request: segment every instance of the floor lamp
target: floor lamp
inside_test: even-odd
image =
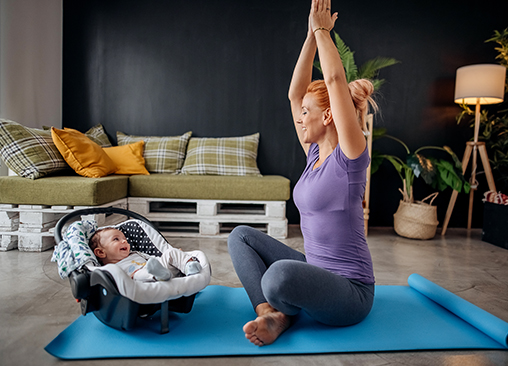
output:
[[[490,190],[496,191],[495,185],[484,141],[483,143],[478,141],[480,118],[480,105],[485,104],[493,104],[502,102],[504,97],[506,72],[506,68],[502,65],[488,64],[480,64],[460,67],[456,73],[455,98],[455,103],[462,104],[476,105],[475,112],[474,140],[466,143],[466,148],[462,162],[462,169],[464,174],[469,162],[470,158],[472,154],[472,168],[470,181],[471,187],[469,201],[468,224],[467,228],[471,229],[474,191],[478,188],[478,183],[476,180],[477,158],[477,152],[479,152],[485,172],[488,184]],[[458,193],[455,189],[452,194],[446,214],[441,235],[445,235]]]

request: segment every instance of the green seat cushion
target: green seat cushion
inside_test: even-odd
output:
[[[33,180],[17,176],[8,176],[0,177],[0,203],[9,204],[41,205],[92,206],[100,205],[127,197],[128,189],[128,176],[115,175],[99,178],[90,178],[77,176],[49,176],[42,179]]]
[[[191,199],[237,200],[287,201],[290,197],[290,180],[281,176],[212,176],[190,175],[153,174],[149,176],[136,175],[129,178],[129,197],[136,197]]]

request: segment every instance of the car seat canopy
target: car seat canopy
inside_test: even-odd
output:
[[[179,255],[182,251],[171,246],[160,232],[150,225],[138,219],[131,219],[115,225],[98,228],[93,220],[85,220],[72,223],[68,228],[64,236],[65,240],[58,244],[53,255],[53,260],[58,261],[59,272],[62,278],[66,277],[76,267],[86,266],[90,271],[104,271],[109,273],[113,278],[119,293],[129,299],[140,304],[154,304],[195,294],[203,289],[210,283],[211,275],[210,263],[204,252],[198,250],[183,252],[189,256],[197,258],[201,266],[201,271],[188,277],[183,275],[186,263],[185,256]],[[87,244],[96,231],[109,227],[116,228],[123,232],[133,250],[154,256],[159,256],[168,251],[172,259],[171,263],[183,273],[181,277],[175,277],[168,281],[144,282],[134,280],[115,264],[100,265]],[[62,264],[59,260],[65,258],[89,258],[79,261],[73,260],[72,264],[66,263]]]

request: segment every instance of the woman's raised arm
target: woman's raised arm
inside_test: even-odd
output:
[[[307,154],[310,144],[304,143],[303,140],[303,133],[301,128],[298,124],[302,111],[302,102],[308,86],[312,80],[312,75],[313,63],[316,52],[316,41],[310,25],[310,18],[309,20],[309,27],[306,40],[303,45],[297,62],[293,74],[288,94],[288,97],[290,101],[295,130],[296,130],[300,143],[306,154]]]
[[[313,0],[310,17],[310,23],[313,30],[325,82],[329,96],[332,116],[338,133],[339,143],[341,149],[346,156],[351,159],[357,158],[365,149],[366,143],[362,130],[358,122],[355,107],[350,92],[343,65],[339,54],[330,34],[329,30],[333,27],[337,14],[331,15],[330,11],[331,5],[330,0]]]

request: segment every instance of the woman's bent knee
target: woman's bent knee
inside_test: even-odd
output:
[[[234,228],[229,235],[227,240],[228,246],[229,248],[239,242],[245,242],[245,235],[247,235],[249,231],[250,227],[248,226],[242,225]]]
[[[257,230],[247,225],[239,225],[241,226],[236,226],[231,232],[228,237],[228,241],[233,240],[238,238],[242,238],[253,230]]]
[[[301,262],[293,260],[281,260],[272,264],[267,270],[263,276],[261,282],[262,290],[265,297],[270,304],[276,308],[284,312],[288,315],[293,315],[297,313],[299,309],[295,308],[291,305],[298,296],[300,296],[297,289],[299,288],[298,283],[297,268],[296,268]]]
[[[251,247],[253,243],[257,242],[253,238],[262,233],[260,231],[249,226],[241,225],[234,228],[229,235],[227,242],[229,254],[233,256],[235,252],[239,251],[243,252],[245,247]]]

